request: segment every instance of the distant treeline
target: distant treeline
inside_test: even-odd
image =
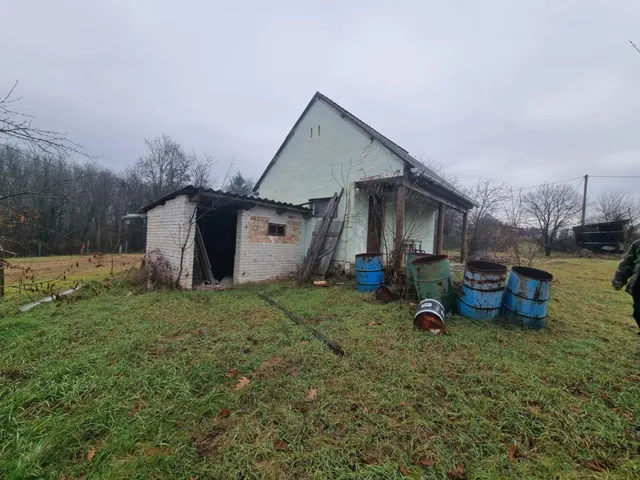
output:
[[[146,141],[147,151],[134,165],[119,172],[105,168],[96,161],[88,160],[82,163],[60,156],[33,153],[29,150],[10,145],[0,145],[0,247],[23,256],[77,254],[88,249],[92,252],[118,252],[121,246],[124,252],[126,247],[129,252],[143,251],[145,246],[145,224],[141,221],[122,222],[122,215],[136,212],[142,207],[187,184],[212,187],[211,170],[215,162],[209,158],[186,153],[179,144],[165,134],[155,139]],[[238,173],[227,182],[237,193],[249,194],[253,183]]]

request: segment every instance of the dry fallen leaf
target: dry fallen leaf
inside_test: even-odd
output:
[[[374,457],[370,455],[368,455],[363,458],[363,462],[368,465],[371,465],[377,463],[377,459]]]
[[[517,447],[512,445],[512,446],[509,447],[509,454],[508,454],[510,462],[514,462],[517,454]]]
[[[228,408],[225,408],[221,410],[218,415],[220,417],[225,418],[229,416],[231,412],[230,411]]]
[[[317,389],[314,387],[310,388],[307,395],[307,400],[310,401],[315,401],[317,397]]]
[[[238,380],[238,382],[235,387],[236,390],[241,389],[245,387],[250,384],[250,380],[246,377],[240,377]]]
[[[289,450],[289,448],[288,444],[281,440],[279,440],[275,442],[274,447],[276,451],[280,451],[284,452]]]
[[[369,413],[369,409],[366,407],[364,407],[363,412],[363,413],[367,414],[365,413]]]
[[[402,464],[400,464],[399,467],[400,473],[401,471],[402,476],[408,476],[409,474],[409,472],[406,466]]]
[[[237,375],[237,370],[236,368],[232,368],[227,372],[226,376],[229,378],[233,377]]]
[[[409,302],[409,304],[407,304],[411,307],[414,307],[418,305],[414,302]]]
[[[583,464],[587,467],[592,470],[598,472],[607,472],[608,470],[606,466],[602,462],[595,460],[591,460],[593,461],[587,461]]]
[[[89,451],[87,455],[87,460],[90,461],[94,458],[96,453],[96,449],[92,447]]]
[[[452,469],[448,471],[448,475],[451,480],[466,480],[466,475],[465,471],[464,466],[463,464],[458,464],[455,470]]]
[[[431,467],[435,465],[435,463],[433,459],[424,457],[422,457],[418,460],[418,464],[423,467]]]

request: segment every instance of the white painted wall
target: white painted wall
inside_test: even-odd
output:
[[[368,200],[355,190],[354,182],[365,178],[390,177],[401,175],[404,163],[378,141],[374,141],[355,126],[341,117],[333,108],[320,99],[316,101],[301,121],[285,148],[260,184],[259,193],[261,197],[298,204],[305,203],[312,198],[328,197],[345,188],[338,212],[339,218],[346,218],[342,233],[334,254],[334,262],[353,264],[355,254],[364,251],[361,246],[362,228],[365,228],[364,245],[366,249],[366,231]],[[311,239],[311,232],[307,234],[302,248],[305,253]],[[308,227],[312,232],[315,220],[310,220]]]
[[[276,208],[256,206],[251,209],[238,212],[235,262],[234,267],[234,283],[238,284],[266,280],[281,276],[293,275],[302,263],[303,257],[302,243],[305,237],[305,222],[302,214],[297,212],[285,212],[281,214],[276,213]],[[270,223],[286,224],[287,237],[269,237],[267,233],[264,220],[256,221],[266,217]],[[297,227],[298,231],[294,232]]]
[[[434,245],[435,237],[437,214],[437,207],[432,203],[427,202],[423,197],[419,197],[417,194],[410,192],[407,197],[405,208],[405,238],[408,240],[415,240],[422,243],[422,249],[427,253],[434,253],[435,243]]]
[[[259,193],[261,197],[297,204],[307,203],[310,198],[328,197],[345,188],[339,210],[339,217],[346,220],[333,257],[334,263],[342,264],[347,268],[352,267],[356,254],[366,252],[368,217],[368,193],[356,190],[354,182],[364,179],[394,177],[402,174],[404,163],[381,143],[374,141],[354,125],[340,116],[330,105],[319,99],[312,106],[303,118],[275,163],[266,175],[259,187]],[[423,242],[423,249],[433,250],[434,211],[421,212],[420,229],[416,233]],[[395,229],[395,207],[393,196],[389,195],[385,212],[385,228],[383,244],[393,245],[393,233]],[[302,250],[305,254],[311,241],[311,235],[316,219],[307,220],[307,233],[302,244]],[[418,210],[408,205],[407,215],[418,215]]]
[[[194,218],[195,204],[190,202],[186,195],[182,195],[154,208],[147,213],[147,243],[146,252],[152,262],[155,256],[161,255],[163,259],[167,261],[170,266],[172,280],[176,279],[180,270],[180,263],[182,255],[182,272],[180,276],[179,283],[182,288],[191,289],[193,281],[194,249],[195,230],[191,222]],[[185,247],[183,256],[181,247]]]
[[[376,176],[385,177],[396,176],[402,173],[403,164],[396,156],[380,143],[372,140],[359,129],[343,118],[325,102],[319,99],[311,107],[300,123],[275,163],[260,184],[259,193],[261,197],[298,204],[305,203],[311,198],[328,197],[362,178]],[[321,126],[320,135],[316,133]],[[313,138],[310,132],[313,128]]]

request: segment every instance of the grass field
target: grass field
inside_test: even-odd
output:
[[[0,318],[0,470],[3,478],[99,479],[146,478],[333,478],[350,479],[399,478],[628,479],[640,477],[640,356],[629,296],[609,287],[616,261],[596,259],[558,259],[545,265],[555,276],[548,329],[533,332],[503,325],[480,324],[458,317],[448,318],[449,334],[438,337],[412,327],[414,308],[406,303],[378,304],[349,285],[327,288],[298,288],[287,283],[237,288],[225,291],[138,292],[124,284],[94,296],[87,291],[80,300],[46,304],[27,313]],[[343,346],[346,356],[339,357],[257,296],[264,292]]]
[[[114,274],[118,274],[125,270],[139,265],[142,258],[142,254],[114,255],[107,255],[101,256],[86,255],[78,256],[64,256],[36,257],[8,259],[10,266],[5,271],[5,293],[8,300],[15,302],[28,302],[43,296],[40,291],[52,290],[56,292],[75,286],[78,282],[84,282],[90,279],[101,280]]]

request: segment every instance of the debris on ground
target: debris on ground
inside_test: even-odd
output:
[[[54,300],[61,300],[74,293],[82,287],[78,286],[75,288],[69,289],[59,293],[41,299],[23,306],[18,309],[19,312],[25,312],[43,303],[51,302]]]
[[[317,339],[323,342],[335,353],[339,355],[344,355],[344,350],[337,344],[310,326],[306,324],[297,317],[294,314],[275,302],[275,301],[263,294],[259,294],[260,297],[268,303],[282,312],[295,323],[306,328],[311,331],[312,335]]]
[[[374,293],[376,300],[377,300],[383,303],[390,303],[398,298],[398,292],[397,287],[393,286],[382,285],[376,289]]]

